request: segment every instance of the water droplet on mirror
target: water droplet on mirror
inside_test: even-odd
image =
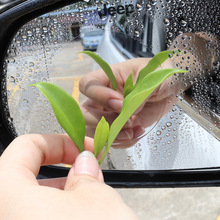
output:
[[[23,35],[22,38],[25,42],[27,40],[27,36],[25,35]]]
[[[220,61],[217,60],[213,62],[213,65],[215,68],[219,68],[220,66]]]
[[[43,27],[43,32],[45,33],[49,32],[48,31],[47,27]]]
[[[180,36],[184,33],[182,31],[178,31],[178,35]]]
[[[142,5],[138,3],[136,5],[137,10],[140,11],[143,9]]]
[[[151,0],[152,4],[152,5],[156,5],[157,4],[157,0]]]
[[[157,132],[156,130],[156,135],[159,136],[160,136],[162,132],[159,130]]]
[[[147,4],[146,7],[149,12],[152,8],[153,7],[149,4]]]
[[[166,18],[164,19],[164,23],[166,26],[170,25],[170,20]]]
[[[34,67],[34,62],[29,62],[29,67]]]
[[[27,34],[30,38],[33,34],[32,31],[28,30],[27,33]]]
[[[102,16],[101,20],[104,21],[107,19],[107,16],[102,15]]]
[[[180,23],[181,26],[185,27],[187,24],[188,23],[184,20],[181,20]]]
[[[168,56],[170,57],[168,58],[173,58],[173,54],[170,53]]]
[[[9,58],[8,62],[11,63],[15,63],[15,59],[13,58]]]
[[[161,129],[164,130],[166,129],[166,126],[162,126]]]
[[[55,17],[53,20],[54,24],[57,24],[58,22],[58,21]]]
[[[36,33],[40,33],[40,28],[37,27],[36,29]]]
[[[134,33],[135,37],[139,37],[140,35],[139,31],[134,31]]]
[[[12,76],[10,76],[10,81],[11,83],[15,83],[15,78]]]
[[[166,125],[167,127],[171,127],[172,125],[172,123],[171,122],[167,122]]]
[[[50,52],[50,48],[48,46],[46,49],[46,52]]]
[[[168,33],[168,37],[170,37],[170,39],[173,35],[173,33],[169,32]]]

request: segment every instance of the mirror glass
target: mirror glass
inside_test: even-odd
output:
[[[103,115],[110,121],[119,113],[99,104],[90,98],[105,100],[99,89],[91,89],[97,82],[93,85],[91,79],[102,80],[102,74],[99,67],[88,55],[80,53],[85,50],[91,50],[95,52],[111,65],[120,85],[123,86],[125,82],[124,77],[132,72],[136,80],[138,71],[145,66],[154,55],[161,51],[168,50],[176,51],[166,62],[160,65],[158,69],[167,68],[173,68],[186,69],[188,73],[176,74],[168,79],[150,96],[133,116],[114,143],[102,165],[103,169],[134,170],[165,170],[216,167],[220,167],[220,76],[219,69],[220,65],[219,18],[215,0],[189,0],[109,1],[79,2],[48,13],[26,23],[15,35],[10,45],[5,63],[7,93],[10,115],[9,122],[13,124],[17,135],[28,133],[65,133],[57,121],[49,103],[37,89],[28,85],[42,81],[54,83],[66,90],[80,104],[87,123],[87,135],[93,137],[94,129],[98,119]],[[113,101],[110,106],[117,108],[120,103]],[[105,80],[103,87],[109,87]],[[119,86],[118,93],[122,93]]]

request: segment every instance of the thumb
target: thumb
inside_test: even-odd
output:
[[[70,190],[74,188],[76,184],[83,180],[87,181],[92,181],[104,182],[104,180],[102,172],[97,160],[94,155],[94,154],[89,151],[83,151],[83,152],[79,154],[75,161],[75,162],[69,172],[65,185],[65,190]]]

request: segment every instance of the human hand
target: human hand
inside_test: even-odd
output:
[[[83,77],[80,81],[80,90],[87,98],[81,105],[81,109],[85,118],[87,127],[87,135],[94,137],[95,128],[102,116],[111,124],[121,111],[124,98],[123,97],[123,90],[124,84],[131,71],[135,82],[139,72],[150,60],[150,58],[137,58],[113,65],[111,67],[116,78],[118,88],[116,92],[112,88],[109,80],[105,73],[101,69],[92,72]],[[145,132],[145,128],[150,126],[156,122],[171,109],[173,104],[177,101],[175,87],[169,86],[174,77],[170,77],[160,85],[142,105],[138,109],[131,117],[117,137],[116,142],[122,143],[128,141],[134,140],[141,136]],[[174,68],[169,60],[162,64],[160,68]]]
[[[117,192],[103,182],[103,176],[100,168],[92,153],[87,151],[93,151],[93,140],[89,138],[85,138],[85,147],[86,151],[80,154],[77,148],[72,141],[67,135],[25,135],[17,138],[9,145],[0,158],[0,192],[1,196],[0,205],[0,214],[2,220],[19,219],[78,219],[85,220],[104,219],[137,219],[134,213],[125,204]],[[43,180],[36,180],[41,165],[57,164],[59,163],[74,164],[70,170],[67,178],[62,178]]]

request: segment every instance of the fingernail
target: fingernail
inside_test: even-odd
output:
[[[123,101],[122,100],[114,99],[110,99],[108,102],[109,106],[115,110],[117,111],[121,111],[123,105]]]
[[[127,130],[123,130],[118,134],[117,139],[120,140],[130,140],[132,138],[128,131]]]
[[[84,152],[80,153],[76,159],[74,166],[74,171],[75,175],[85,174],[88,175],[92,176],[97,178],[99,174],[99,170],[100,168],[98,162],[95,157],[91,152],[87,151],[82,151]]]

